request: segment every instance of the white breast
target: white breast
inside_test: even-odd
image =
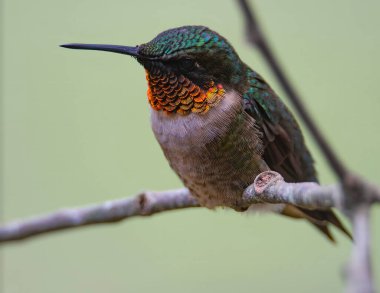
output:
[[[239,94],[233,91],[228,91],[219,104],[212,108],[205,114],[193,113],[184,116],[177,114],[168,114],[162,111],[151,110],[151,125],[154,133],[161,146],[168,148],[174,148],[178,150],[182,148],[187,148],[190,146],[200,146],[208,143],[217,137],[223,136],[223,135],[228,129],[229,125],[236,116],[237,112],[241,111],[242,105],[241,98]]]

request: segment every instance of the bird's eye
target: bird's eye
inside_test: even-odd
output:
[[[192,70],[196,67],[196,63],[193,59],[189,58],[185,58],[180,60],[180,64],[181,68],[187,71],[191,71]]]

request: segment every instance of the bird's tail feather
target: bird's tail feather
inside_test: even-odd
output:
[[[291,205],[286,205],[281,214],[294,218],[302,218],[306,219],[310,222],[330,240],[330,241],[335,242],[335,239],[331,232],[329,228],[330,224],[331,224],[337,228],[342,232],[349,238],[352,240],[352,236],[350,232],[346,229],[335,214],[331,209],[327,210],[311,210]]]

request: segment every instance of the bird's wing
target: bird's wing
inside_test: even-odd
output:
[[[317,181],[315,170],[313,166],[313,160],[308,150],[305,145],[301,131],[297,123],[291,113],[265,81],[256,72],[249,70],[248,75],[248,79],[249,83],[247,89],[243,95],[245,111],[255,119],[256,123],[262,134],[263,152],[263,157],[265,161],[271,169],[280,173],[284,178],[288,182]]]
[[[312,181],[317,182],[317,176],[313,164],[313,160],[306,146],[300,129],[292,114],[266,82],[255,72],[249,69],[247,73],[248,75],[248,82],[247,89],[243,92],[244,105],[245,111],[255,119],[258,128],[262,134],[263,158],[271,170],[275,171],[281,174],[287,182],[299,182]],[[329,222],[351,237],[350,234],[335,215],[332,210],[310,210],[290,205],[287,205],[282,213],[285,215],[296,218],[305,218],[308,220],[327,236],[330,240],[335,241],[329,230]]]

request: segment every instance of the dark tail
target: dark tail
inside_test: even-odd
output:
[[[332,210],[311,210],[303,208],[290,205],[287,205],[281,214],[295,218],[305,218],[310,222],[330,240],[330,241],[335,242],[335,239],[330,230],[330,225],[332,225],[339,229],[342,232],[349,238],[353,240],[351,233],[346,229]]]

